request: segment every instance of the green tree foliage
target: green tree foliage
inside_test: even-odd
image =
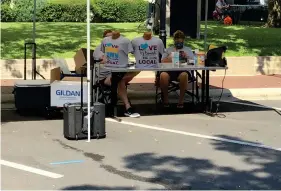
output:
[[[13,6],[14,11],[16,14],[16,21],[21,22],[29,22],[33,20],[34,1],[35,0],[17,0],[15,1],[14,2],[14,8]],[[36,0],[36,16],[38,16],[43,8],[47,5],[47,1],[45,0]]]
[[[268,0],[268,13],[269,11],[267,25],[269,27],[281,28],[281,0]]]

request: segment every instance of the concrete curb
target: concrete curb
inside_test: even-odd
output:
[[[219,98],[221,94],[223,99],[228,98],[246,99],[249,100],[281,100],[281,88],[255,88],[253,89],[224,89],[222,94],[222,89],[210,89],[210,96],[214,98],[212,99],[217,99]],[[155,91],[138,91],[128,90],[128,94],[131,100],[154,100],[155,98]],[[12,94],[2,94],[1,97],[1,103],[13,103],[14,101],[14,95]],[[178,94],[174,93],[170,95],[171,100],[172,99],[177,99],[177,95]],[[199,89],[199,94],[201,94],[201,92]]]

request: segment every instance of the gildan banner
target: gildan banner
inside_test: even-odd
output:
[[[64,107],[62,106],[66,103],[81,103],[81,84],[80,82],[60,81],[56,81],[51,84],[51,106],[56,107]],[[86,103],[87,103],[88,92],[87,89],[87,85],[86,81],[83,85],[83,102]]]

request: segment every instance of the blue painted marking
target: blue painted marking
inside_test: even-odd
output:
[[[82,163],[85,161],[81,160],[70,160],[68,161],[55,162],[49,163],[52,165],[68,164],[77,163]]]

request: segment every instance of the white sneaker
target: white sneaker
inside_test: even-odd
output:
[[[140,114],[135,112],[134,111],[132,107],[128,109],[127,109],[125,113],[123,114],[128,117],[136,118],[140,117]]]

